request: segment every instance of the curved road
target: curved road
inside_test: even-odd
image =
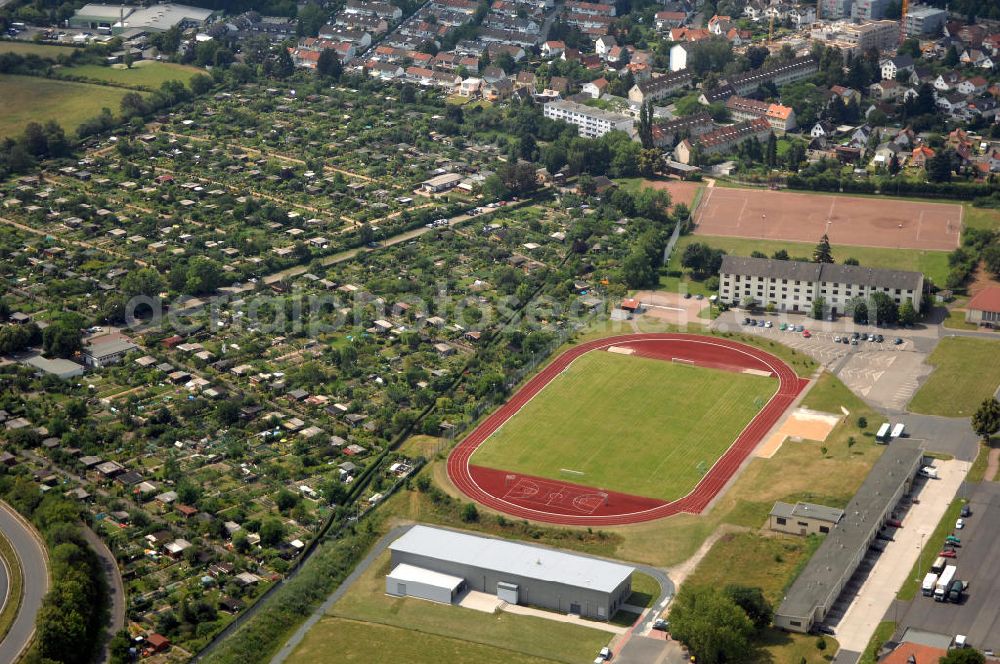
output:
[[[613,336],[580,344],[566,351],[545,367],[453,449],[447,463],[447,473],[457,488],[469,498],[492,509],[520,518],[561,525],[622,525],[658,519],[682,512],[701,513],[736,473],[744,461],[792,403],[807,382],[782,360],[760,349],[724,338],[690,334],[662,334],[650,333]],[[622,344],[632,348],[636,355],[667,360],[674,356],[696,362],[700,366],[738,366],[755,370],[766,369],[780,380],[779,389],[752,420],[688,495],[672,502],[630,512],[613,514],[569,514],[534,508],[508,500],[502,479],[485,485],[478,480],[469,462],[476,449],[576,359],[586,353]]]
[[[31,641],[35,628],[35,619],[49,586],[46,550],[33,528],[6,503],[0,502],[0,528],[10,541],[20,561],[24,579],[22,605],[7,635],[0,644],[0,662],[15,662]]]

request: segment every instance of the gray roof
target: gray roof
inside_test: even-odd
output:
[[[544,548],[430,527],[417,525],[390,545],[390,550],[404,552],[469,566],[490,569],[498,572],[599,591],[611,592],[631,575],[635,568],[620,564]]]
[[[807,518],[820,520],[836,524],[844,516],[844,511],[839,509],[810,503],[800,502],[793,505],[779,501],[775,503],[770,515],[779,517],[790,518]]]
[[[898,489],[915,474],[923,458],[923,449],[917,442],[908,440],[895,440],[885,451],[873,467],[858,491],[846,507],[844,516],[828,535],[789,589],[776,614],[796,618],[812,618],[818,608],[830,609],[847,579],[852,575],[864,551],[881,525],[881,516],[889,509]]]
[[[720,273],[793,280],[814,281],[861,285],[871,287],[920,291],[923,275],[918,272],[881,269],[860,266],[790,261],[726,255],[723,259]]]
[[[81,365],[66,359],[56,358],[52,359],[48,359],[38,355],[25,360],[26,364],[40,371],[63,378],[75,377],[84,373],[84,367]]]
[[[114,337],[109,339],[91,341],[84,349],[85,353],[93,357],[104,357],[121,353],[126,353],[139,347],[129,340],[121,337]]]

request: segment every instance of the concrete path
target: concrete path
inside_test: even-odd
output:
[[[586,628],[595,629],[619,635],[627,633],[630,628],[609,623],[584,619],[578,616],[537,609],[526,606],[507,604],[501,609],[507,613],[535,617],[552,621],[573,624]]]
[[[36,617],[49,586],[47,551],[38,534],[32,526],[12,508],[4,502],[0,502],[0,528],[8,538],[20,561],[23,577],[23,593],[21,607],[10,629],[0,645],[0,662],[15,662],[30,643],[34,635]]]
[[[913,505],[903,519],[903,527],[895,530],[894,541],[890,542],[878,558],[854,599],[835,628],[836,636],[843,651],[863,652],[877,627],[892,604],[898,591],[904,584],[920,582],[908,578],[915,563],[921,558],[929,566],[936,551],[924,550],[927,538],[934,530],[958,492],[971,463],[952,459],[951,461],[935,461],[939,476],[938,480],[926,480],[916,496],[920,502]]]

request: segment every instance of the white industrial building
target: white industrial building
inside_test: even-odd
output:
[[[566,100],[550,101],[544,105],[544,117],[569,123],[578,126],[578,132],[581,137],[592,138],[597,138],[611,131],[618,130],[631,134],[634,126],[634,120],[630,117]]]
[[[386,576],[386,592],[391,595],[415,597],[450,604],[467,589],[491,594],[510,604],[524,604],[600,620],[609,620],[627,600],[631,593],[631,579],[634,568],[621,564],[545,548],[425,526],[416,525],[390,545],[392,571]]]

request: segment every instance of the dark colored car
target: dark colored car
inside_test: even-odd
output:
[[[961,506],[960,517],[967,518],[971,516],[971,509],[968,504]]]

